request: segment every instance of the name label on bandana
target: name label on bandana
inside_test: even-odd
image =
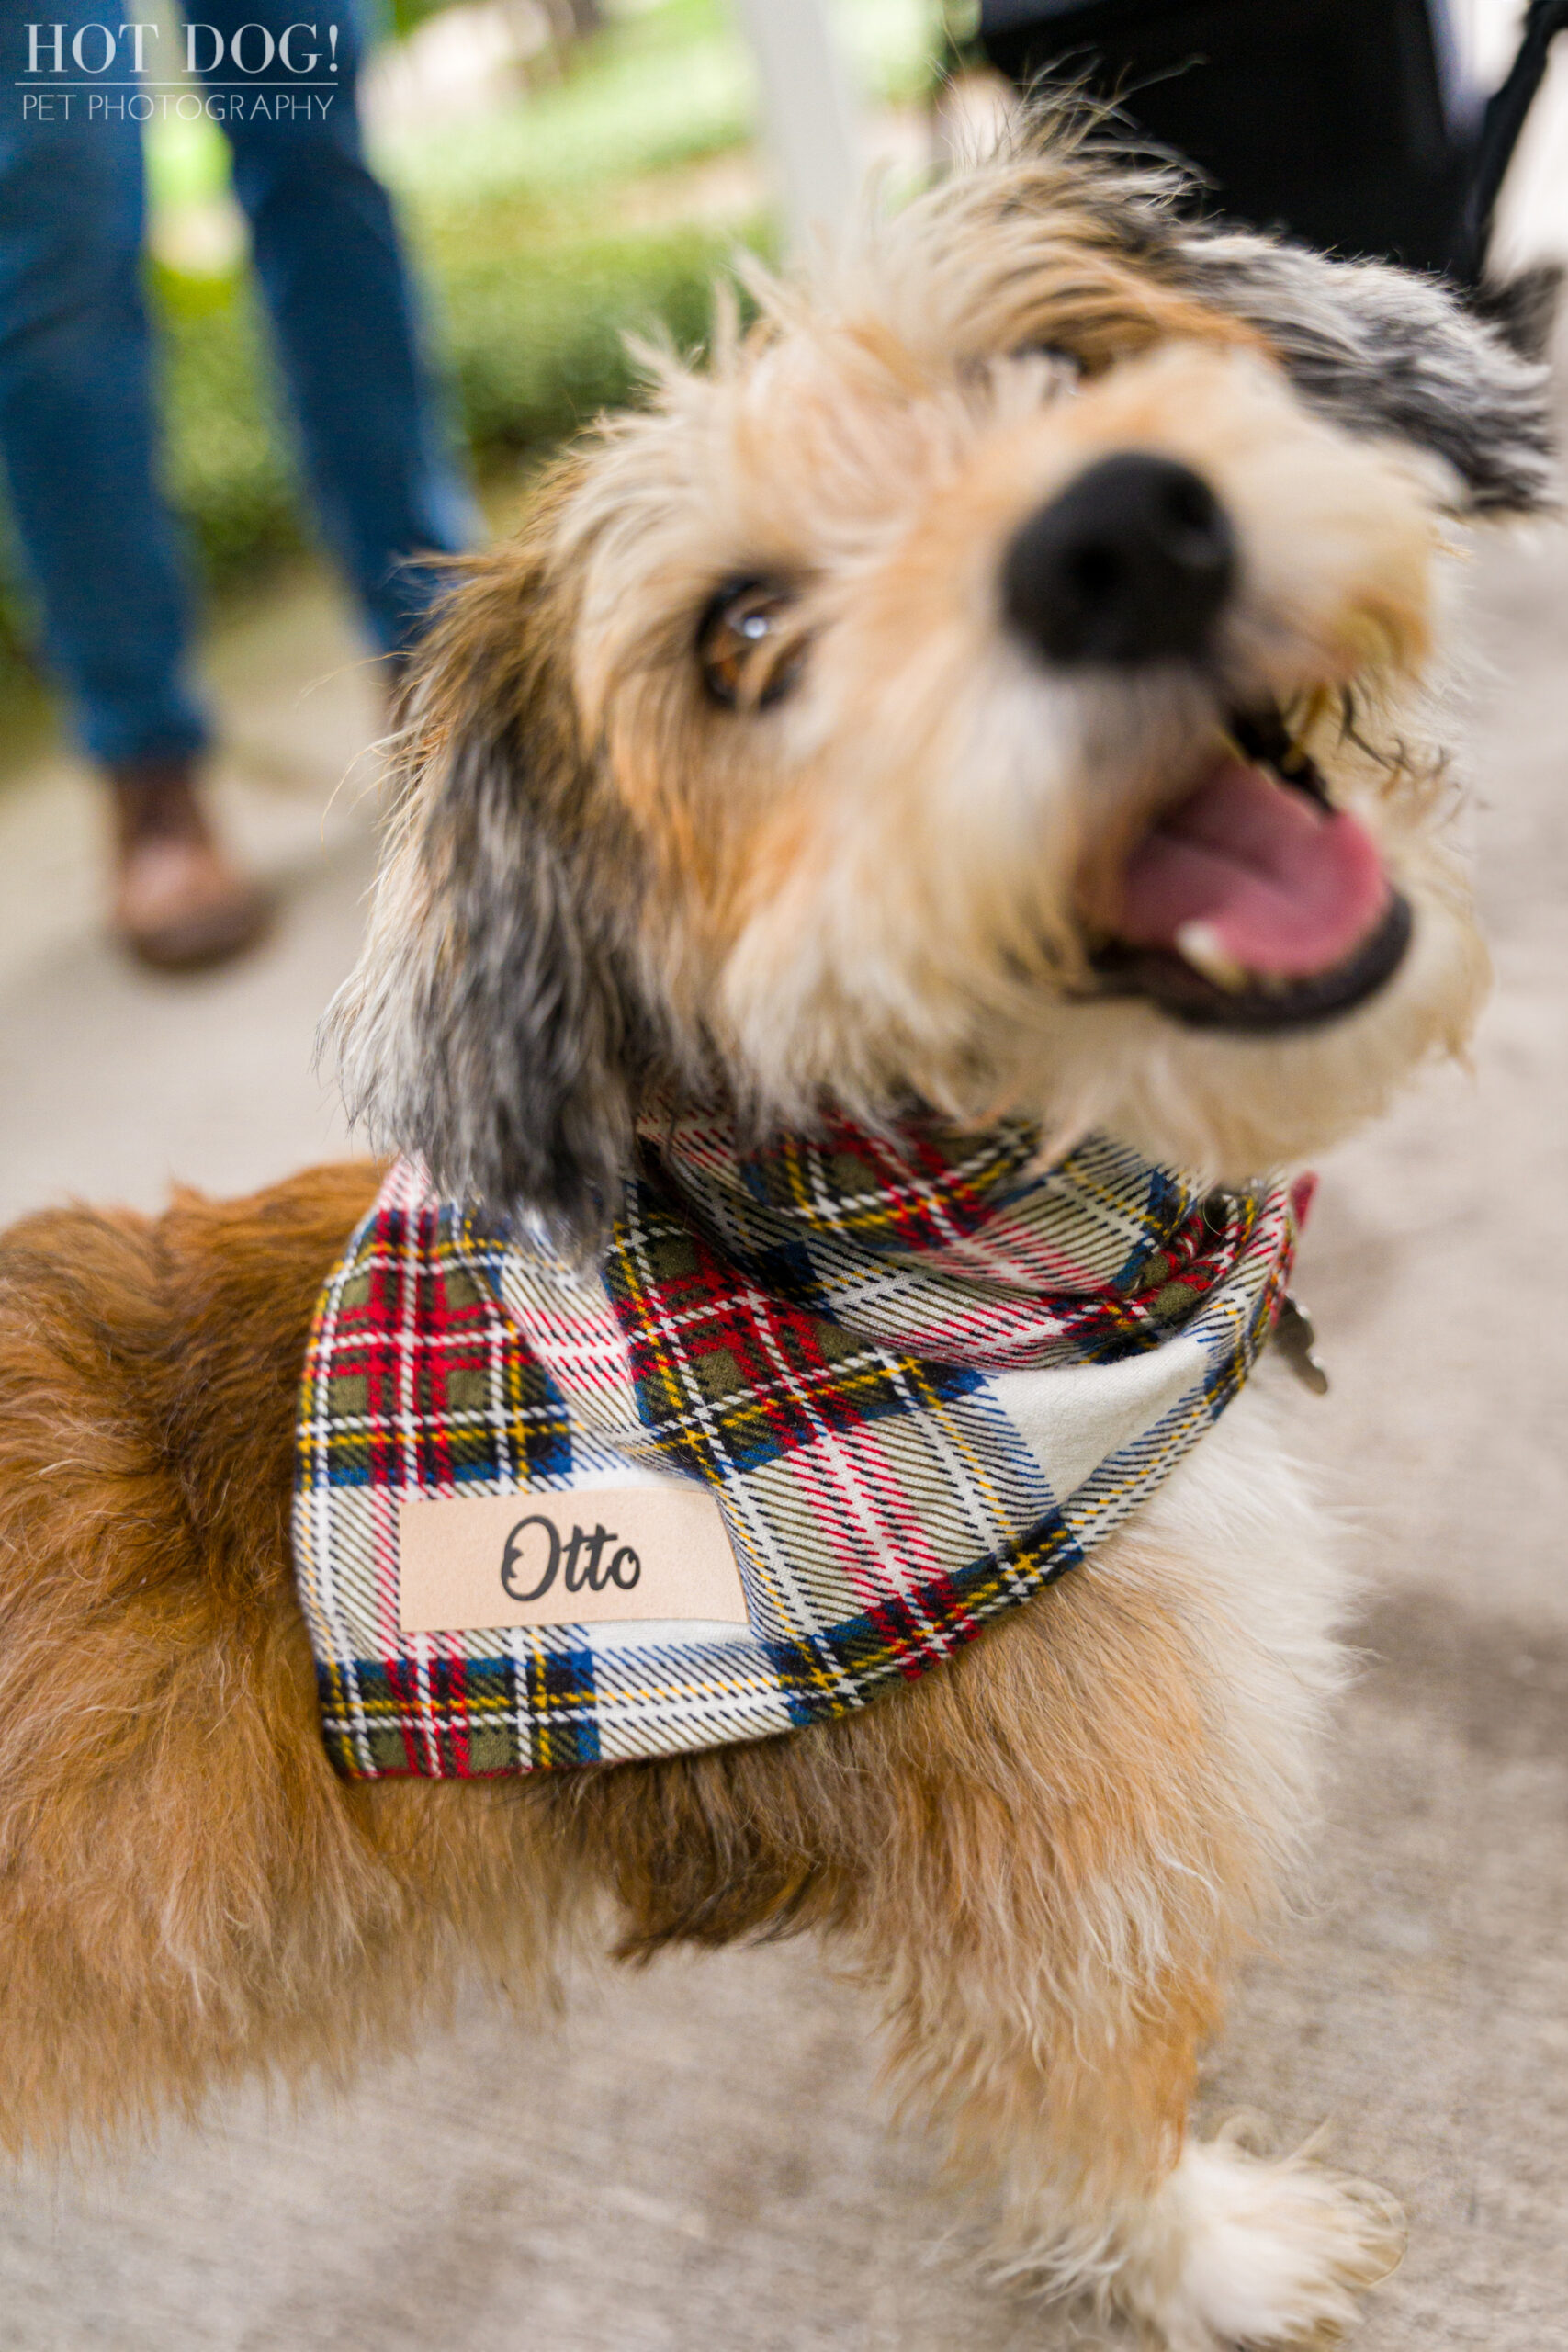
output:
[[[747,1624],[743,1588],[718,1505],[711,1494],[682,1480],[653,1485],[453,1498],[403,1496],[399,1503],[400,1626],[404,1634],[660,1620]]]

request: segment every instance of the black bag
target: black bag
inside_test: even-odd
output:
[[[1480,277],[1497,187],[1541,75],[1552,34],[1568,20],[1568,0],[1531,0],[1519,54],[1503,87],[1483,108],[1469,107],[1457,85],[1442,27],[1425,0],[981,0],[980,41],[993,63],[1022,87],[1043,70],[1081,78],[1097,96],[1114,100],[1144,136],[1195,163],[1210,183],[1213,209],[1341,254],[1380,255],[1472,284]]]

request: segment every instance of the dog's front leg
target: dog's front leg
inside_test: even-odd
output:
[[[1043,2295],[1087,2296],[1137,2321],[1151,2343],[1173,2352],[1216,2352],[1216,2346],[1314,2346],[1334,2339],[1355,2316],[1357,2294],[1392,2268],[1401,2243],[1397,2216],[1378,2192],[1299,2155],[1272,2161],[1253,2154],[1231,2130],[1204,2143],[1187,2131],[1198,2049],[1219,2017],[1216,1987],[1187,1974],[1111,1983],[1090,1953],[1068,1954],[1058,1934],[1049,1965],[1072,1971],[1076,1982],[1021,1981],[1020,1965],[955,1941],[944,1959],[908,1973],[894,2014],[897,2058],[911,2097],[945,2128],[958,2170],[997,2199],[996,2272]]]
[[[1247,1544],[1247,1611],[1237,1614],[1210,1493],[1187,1497],[987,1635],[967,1657],[913,1690],[886,1762],[901,1785],[903,1829],[874,1864],[863,1916],[870,1969],[890,2007],[896,2066],[908,2098],[942,2126],[958,2165],[999,2207],[998,2267],[1015,2280],[1124,2312],[1168,2352],[1324,2343],[1354,2317],[1356,2293],[1393,2267],[1401,2236],[1389,2199],[1300,2155],[1267,2161],[1230,2132],[1205,2144],[1188,2132],[1199,2049],[1218,2025],[1225,1979],[1290,1852],[1310,1729],[1335,1668],[1325,1623],[1335,1579],[1293,1545],[1288,1497],[1280,1505],[1281,1584],[1290,1596],[1269,1622],[1270,1564]],[[1183,1554],[1179,1516],[1187,1510],[1209,1532],[1201,1566]],[[1202,1474],[1210,1488],[1241,1444],[1225,1444]]]

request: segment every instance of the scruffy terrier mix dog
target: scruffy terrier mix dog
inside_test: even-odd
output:
[[[883,1131],[920,1104],[957,1127],[1031,1122],[1051,1155],[1094,1129],[1233,1190],[1307,1158],[1379,1111],[1420,1062],[1464,1040],[1485,978],[1427,732],[1438,582],[1461,516],[1529,511],[1547,494],[1543,375],[1432,285],[1184,223],[1163,186],[1059,126],[912,203],[810,283],[761,288],[761,320],[696,372],[660,359],[650,402],[588,436],[539,492],[521,539],[479,560],[456,594],[411,695],[397,827],[363,964],[335,1015],[351,1099],[447,1191],[529,1216],[589,1261],[615,1214],[649,1093],[726,1104],[744,1133],[809,1130],[827,1102]],[[8,1237],[0,1330],[0,1764],[6,2128],[18,2144],[98,2134],[245,2071],[339,2070],[469,1962],[534,1984],[610,1911],[620,1951],[829,1930],[886,2000],[896,2068],[998,2208],[1005,2267],[1053,2292],[1089,2291],[1174,2349],[1324,2341],[1394,2258],[1397,2222],[1379,2193],[1317,2166],[1187,2134],[1197,2050],[1217,2024],[1225,1974],[1277,1898],[1310,1809],[1313,1745],[1342,1670],[1331,1634],[1343,1588],[1266,1396],[1245,1396],[1125,1528],[941,1668],[831,1723],[706,1752],[472,1784],[340,1781],[326,1763],[288,1541],[292,1424],[312,1306],[378,1179],[362,1166],[314,1172],[237,1204],[182,1195],[163,1218],[53,1211]]]

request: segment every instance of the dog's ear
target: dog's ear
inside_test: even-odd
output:
[[[1471,307],[1521,358],[1544,363],[1550,354],[1561,305],[1565,271],[1562,262],[1551,260],[1531,264],[1506,277],[1485,277],[1470,296]]]
[[[410,720],[395,749],[403,795],[363,958],[327,1017],[349,1111],[379,1148],[422,1155],[439,1190],[499,1214],[537,1218],[558,1241],[580,1252],[599,1246],[616,1210],[634,1148],[633,1016],[610,926],[614,881],[629,882],[627,848],[604,810],[574,725],[559,616],[536,567],[515,549],[482,560],[450,599],[409,688]]]
[[[1199,232],[1181,242],[1179,266],[1200,299],[1246,321],[1262,333],[1303,397],[1350,431],[1399,436],[1448,460],[1462,488],[1462,511],[1477,514],[1534,512],[1550,503],[1554,493],[1548,371],[1438,283],[1380,263],[1341,262],[1260,237]]]

